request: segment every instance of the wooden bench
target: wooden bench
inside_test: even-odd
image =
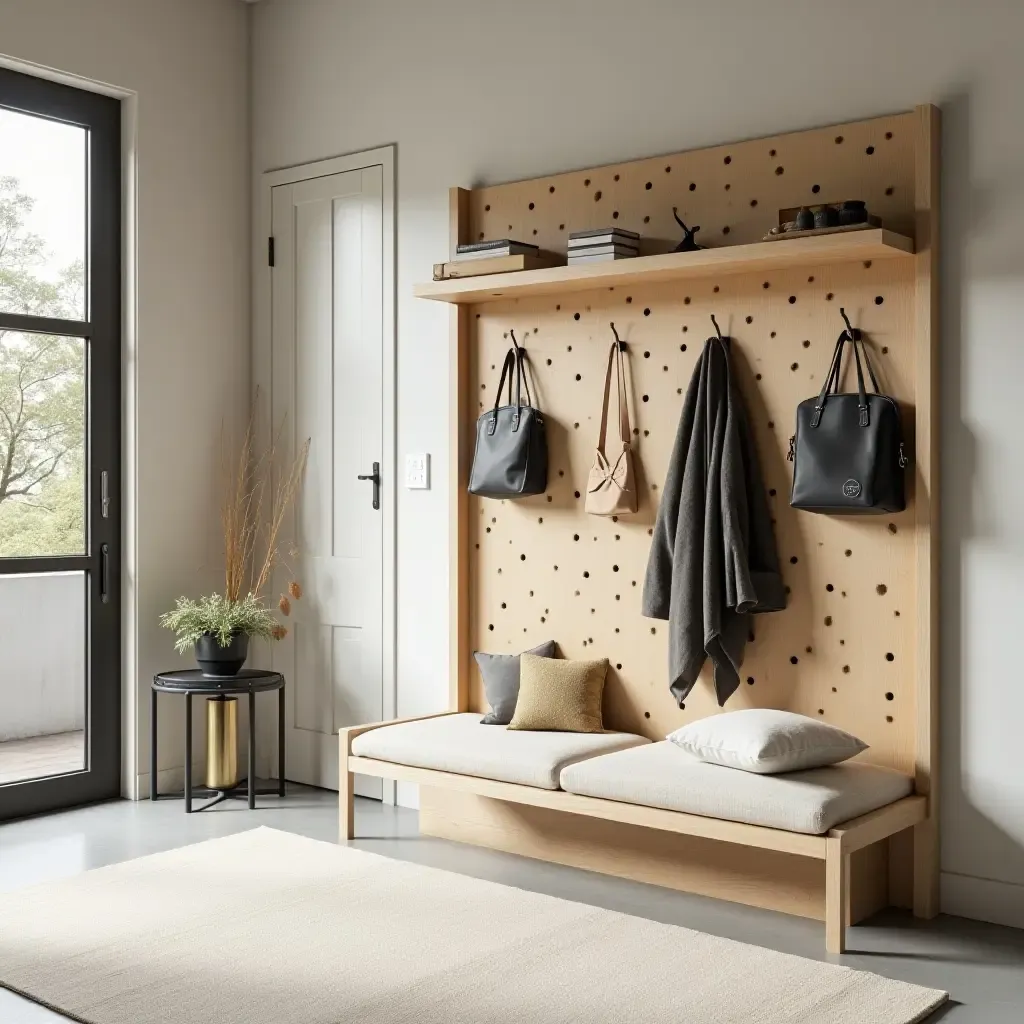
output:
[[[353,739],[364,732],[400,722],[422,720],[413,718],[340,729],[340,763],[343,767],[339,777],[340,837],[343,841],[354,839],[354,774],[413,783],[438,790],[471,794],[508,804],[525,805],[559,812],[761,850],[768,850],[825,863],[824,921],[827,950],[831,953],[844,953],[846,929],[851,922],[851,866],[853,854],[927,822],[927,798],[915,794],[835,827],[823,835],[811,835],[621,802],[582,796],[559,790],[549,790],[356,756],[350,751]],[[928,917],[928,908],[919,906],[915,895],[915,913]]]

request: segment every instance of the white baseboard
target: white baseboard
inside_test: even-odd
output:
[[[158,794],[174,794],[181,793],[184,789],[184,765],[171,768],[158,770]],[[144,772],[137,775],[136,792],[138,800],[148,800],[150,795],[150,772]],[[205,784],[205,761],[193,764],[193,786],[200,786]]]
[[[941,909],[945,913],[1024,929],[1024,885],[947,872],[942,872],[941,877]]]

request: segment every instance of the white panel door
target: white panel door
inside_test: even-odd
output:
[[[383,535],[381,510],[373,508],[374,484],[357,478],[382,463],[383,383],[383,230],[382,167],[376,166],[273,187],[272,230],[275,241],[275,265],[272,275],[272,403],[278,466],[286,464],[306,437],[311,439],[307,469],[292,519],[296,551],[282,553],[290,568],[278,581],[283,588],[292,574],[304,587],[302,600],[293,601],[289,635],[274,647],[274,666],[287,677],[286,778],[335,790],[338,785],[338,728],[383,719]],[[356,783],[359,794],[381,798],[381,781],[367,778]]]

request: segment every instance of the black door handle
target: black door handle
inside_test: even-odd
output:
[[[357,479],[362,481],[369,480],[373,482],[372,501],[372,507],[376,510],[380,510],[380,490],[381,486],[380,463],[375,461],[372,465],[372,473],[365,475],[358,475]]]
[[[100,600],[104,604],[109,602],[109,544],[104,543],[100,545],[100,569],[99,578]]]

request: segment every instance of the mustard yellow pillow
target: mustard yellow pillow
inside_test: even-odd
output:
[[[595,733],[603,731],[602,700],[608,664],[607,659],[592,661],[561,660],[524,653],[520,658],[520,687],[514,715],[508,726],[510,730],[556,731]]]

